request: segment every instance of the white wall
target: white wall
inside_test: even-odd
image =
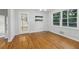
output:
[[[9,9],[8,12],[8,35],[9,41],[13,41],[12,40],[14,37],[16,33],[15,30],[16,25],[15,21],[16,23],[15,16],[15,11],[11,9]]]
[[[58,12],[62,12],[64,10],[61,9],[57,10],[59,9],[55,10],[51,10],[49,13],[49,31],[53,32],[60,35],[64,36],[68,38],[72,38],[71,39],[79,41],[79,20],[78,21],[78,25],[77,23],[78,27],[76,28],[69,27],[57,26],[53,25],[53,13]],[[59,33],[62,32],[61,31],[65,33],[63,34]],[[79,15],[79,9],[78,11],[78,17]],[[79,19],[79,17],[77,18]],[[60,20],[61,22],[61,19]]]
[[[47,14],[45,12],[40,12],[38,9],[33,9],[33,10],[31,10],[29,9],[29,10],[27,9],[27,10],[22,10],[23,9],[15,10],[16,13],[16,34],[20,34],[20,32],[18,31],[19,30],[19,25],[20,25],[20,14],[23,13],[27,14],[28,17],[28,23],[29,25],[28,26],[29,26],[29,32],[31,33],[32,32],[46,31],[47,29],[46,29],[47,27],[46,28],[47,18],[46,17],[47,17]],[[39,15],[41,16],[42,15],[44,18],[43,18],[43,21],[37,21],[37,22],[35,22],[35,16],[39,16]],[[17,29],[18,29],[18,30]]]
[[[9,15],[9,33],[10,37],[9,35],[10,40],[8,41],[11,41],[15,35],[20,34],[19,28],[20,22],[20,13],[24,13],[28,15],[29,29],[29,33],[36,32],[44,31],[48,31],[53,32],[66,37],[79,41],[78,38],[79,40],[79,20],[78,21],[78,27],[76,28],[65,27],[59,26],[54,26],[53,23],[53,13],[58,12],[58,11],[62,12],[62,9],[52,10],[51,10],[48,12],[41,12],[37,9],[32,9],[34,10],[28,9],[17,9],[19,10],[14,9],[13,10],[9,10],[8,17]],[[35,22],[35,16],[39,16],[40,15],[44,16],[44,20],[41,22]],[[61,31],[65,33],[63,34],[59,33],[62,32]],[[79,13],[77,14],[79,15]],[[78,16],[78,20],[79,18]]]
[[[16,35],[20,34],[19,28],[20,22],[20,14],[23,13],[27,14],[28,18],[28,22],[29,26],[28,24],[29,28],[29,33],[36,32],[44,31],[48,31],[48,23],[47,25],[48,19],[48,12],[40,12],[40,10],[36,9],[31,10],[33,9],[12,9],[14,10],[9,10],[8,17],[9,15],[9,36],[10,34],[9,38],[10,40],[8,41],[11,41],[15,35]],[[43,18],[44,16],[43,21],[39,21],[35,22],[35,16],[43,16]]]

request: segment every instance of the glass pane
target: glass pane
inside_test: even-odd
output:
[[[57,18],[56,19],[58,18],[59,20],[59,17],[55,16],[57,17],[53,17],[53,19]]]
[[[67,26],[67,23],[64,23],[61,25],[66,26]]]
[[[69,17],[77,17],[77,13],[69,13]]]
[[[57,15],[60,15],[60,12],[58,12]]]
[[[53,17],[57,15],[55,14],[53,14]]]
[[[56,13],[54,13],[53,16],[53,24],[55,25],[59,25],[60,23],[60,12]]]
[[[60,18],[60,12],[56,13],[55,14],[54,12],[53,17],[57,17]]]
[[[59,20],[59,18],[58,17],[54,17],[53,20]]]
[[[69,26],[72,27],[77,27],[77,23],[69,23]]]
[[[67,18],[67,11],[63,11],[63,18]]]
[[[63,22],[67,22],[67,19],[63,19]]]
[[[52,23],[55,25],[60,25],[60,23]]]
[[[53,20],[53,22],[59,22],[59,20]]]
[[[69,17],[77,17],[77,10],[73,9],[68,11],[70,12],[68,13]]]
[[[57,15],[58,16],[60,17],[60,12],[58,12]]]
[[[77,22],[77,18],[69,18],[69,22]]]
[[[72,9],[72,13],[73,12],[77,13],[77,9]]]

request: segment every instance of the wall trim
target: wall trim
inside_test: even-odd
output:
[[[62,34],[56,32],[50,31],[51,32],[64,37],[74,40],[79,42],[79,40],[73,37],[72,37]]]
[[[15,35],[13,36],[12,36],[8,38],[8,42],[11,42],[14,38],[16,35]]]

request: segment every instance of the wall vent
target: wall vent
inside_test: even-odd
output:
[[[59,32],[60,34],[64,34],[64,32],[62,31]]]

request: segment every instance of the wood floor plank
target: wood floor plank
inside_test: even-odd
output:
[[[49,32],[39,32],[37,33],[32,33],[24,34],[16,35],[13,40],[12,42],[8,43],[4,46],[4,48],[13,49],[77,49],[75,48],[79,49],[79,42],[75,41],[71,39],[66,38],[62,36]]]

